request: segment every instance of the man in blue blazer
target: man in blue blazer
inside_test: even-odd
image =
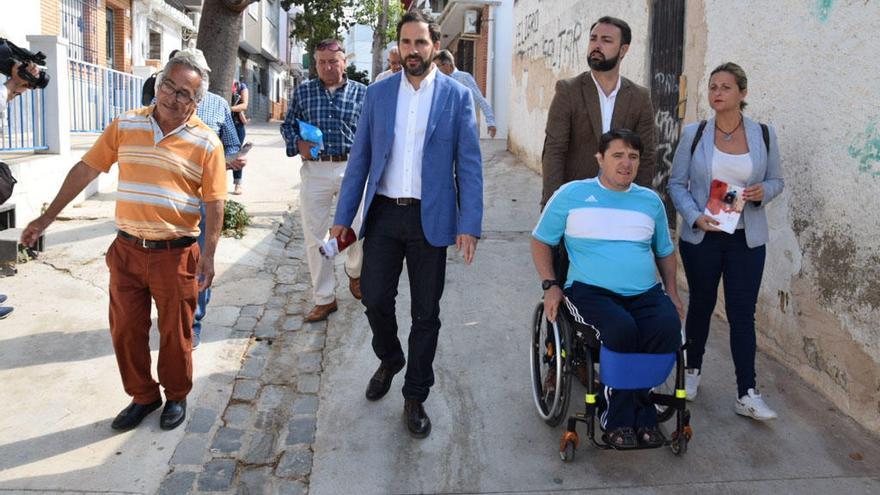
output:
[[[389,391],[393,377],[407,362],[397,335],[395,301],[402,265],[406,258],[412,302],[412,325],[409,339],[408,364],[403,390],[405,423],[411,435],[422,439],[429,434],[432,426],[423,406],[434,380],[432,365],[440,329],[439,305],[445,282],[446,249],[454,243],[468,265],[472,261],[481,232],[482,210],[482,164],[472,99],[467,89],[443,74],[432,63],[439,46],[440,29],[432,20],[420,12],[407,12],[397,26],[398,46],[405,70],[369,86],[341,188],[331,235],[336,237],[351,226],[363,195],[365,215],[359,236],[363,238],[362,299],[373,334],[372,346],[381,363],[365,390],[367,400],[379,400]]]

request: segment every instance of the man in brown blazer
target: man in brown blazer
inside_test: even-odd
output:
[[[626,128],[639,134],[644,150],[635,183],[651,188],[655,168],[657,140],[653,109],[648,89],[619,76],[620,62],[628,51],[632,36],[629,25],[620,19],[605,16],[591,26],[588,50],[588,62],[591,70],[573,78],[557,81],[555,94],[549,110],[542,158],[543,180],[542,207],[562,183],[597,176],[599,168],[596,156],[601,135],[613,128]]]

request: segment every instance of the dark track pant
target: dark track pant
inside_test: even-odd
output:
[[[676,309],[659,284],[641,294],[633,296],[623,296],[599,287],[576,282],[567,290],[569,298],[585,321],[598,329],[601,343],[610,350],[622,353],[642,353],[663,354],[676,352],[681,346],[681,324]],[[649,389],[628,390],[616,389],[606,386],[604,392],[608,407],[600,419],[604,428],[609,431],[624,427],[649,427],[657,425],[656,410],[649,397]]]

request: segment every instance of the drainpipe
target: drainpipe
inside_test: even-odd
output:
[[[495,5],[489,4],[489,32],[488,49],[486,79],[486,98],[494,112],[496,108],[494,100],[495,46],[496,35],[495,32]],[[496,114],[496,127],[498,124]],[[498,135],[496,130],[496,137]]]

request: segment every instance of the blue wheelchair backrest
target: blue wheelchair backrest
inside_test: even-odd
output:
[[[618,353],[601,345],[600,352],[600,378],[603,384],[612,388],[626,390],[651,388],[662,384],[669,375],[675,363],[677,353],[661,354],[631,353]]]

